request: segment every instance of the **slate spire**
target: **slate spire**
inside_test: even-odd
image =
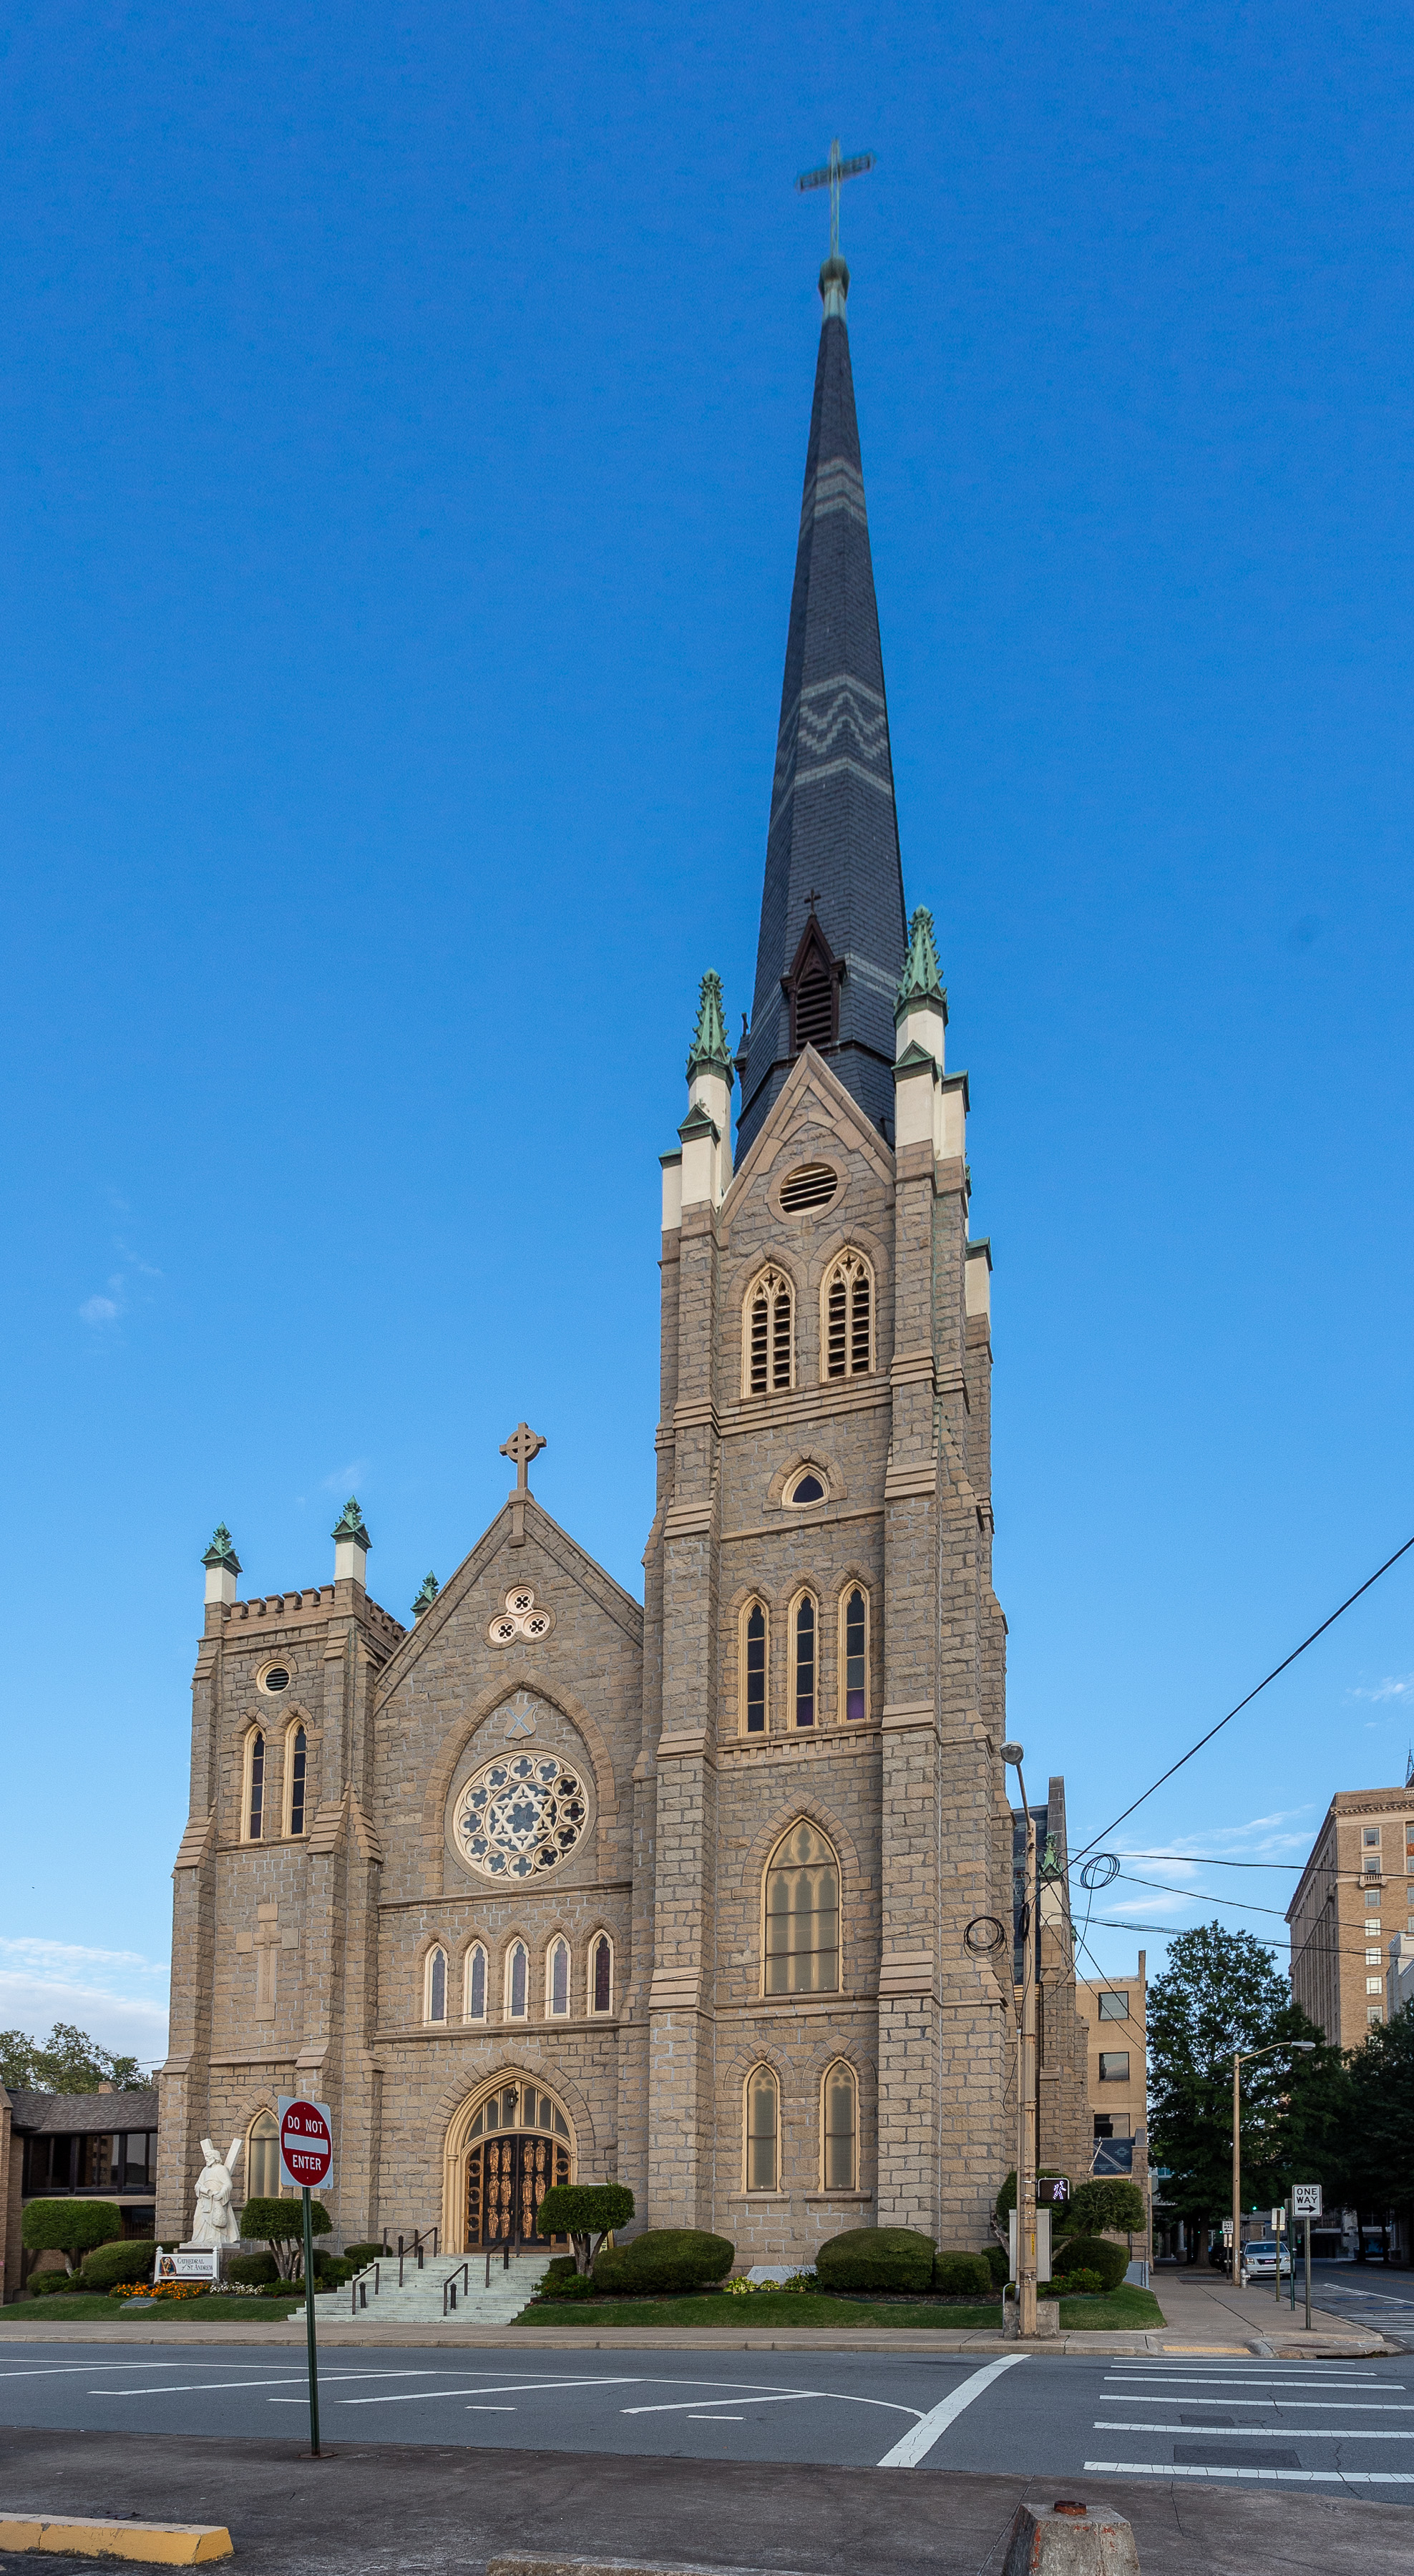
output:
[[[907,937],[884,683],[845,311],[850,275],[842,259],[831,257],[819,275],[825,310],[819,346],[773,786],[752,1016],[738,1061],[743,1080],[736,1160],[743,1160],[804,1042],[816,1044],[874,1124],[892,1137],[894,1008]]]

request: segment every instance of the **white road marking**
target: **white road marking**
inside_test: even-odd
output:
[[[517,2381],[482,2390],[484,2396],[539,2393],[542,2389],[640,2384],[633,2377],[617,2377],[603,2380],[598,2378],[540,2382]],[[364,2405],[386,2403],[413,2402],[421,2398],[464,2397],[467,2385],[478,2384],[475,2380],[464,2380],[455,2388],[438,2391],[423,2389],[368,2398],[338,2400],[343,2405]]]
[[[1084,2463],[1085,2472],[1100,2474],[1130,2474],[1170,2479],[1183,2478],[1213,2479],[1226,2483],[1236,2480],[1271,2482],[1317,2482],[1343,2484],[1385,2484],[1414,2485],[1414,2474],[1323,2470],[1247,2468],[1089,2460]]]
[[[1343,2412],[1358,2411],[1397,2411],[1414,2413],[1414,2404],[1394,2404],[1332,2396],[1317,2400],[1263,2396],[1249,2398],[1234,2394],[1221,2397],[1185,2397],[1179,2402],[1190,2407],[1223,2407],[1238,2406],[1275,2408],[1287,2411],[1329,2411],[1335,2407]],[[1145,2398],[1130,2389],[1127,2402],[1159,2404],[1176,2402],[1168,2397]],[[1125,2402],[1118,2396],[1114,2402]]]
[[[0,2379],[21,2378],[54,2375],[77,2375],[94,2368],[109,2369],[142,2369],[150,2367],[178,2367],[177,2363],[164,2364],[152,2362],[145,2357],[140,2360],[135,2360],[131,2363],[66,2365],[13,2371],[0,2371]]]
[[[877,2464],[880,2468],[913,2467],[923,2459],[954,2420],[992,2383],[1010,2368],[1030,2357],[1027,2353],[1016,2353],[984,2366],[970,2375],[940,2404],[922,2416],[920,2420]]]
[[[467,2407],[466,2411],[500,2412],[510,2412],[517,2411],[515,2407],[505,2406],[490,2406],[478,2404],[472,2404]]]
[[[1166,2386],[1207,2386],[1233,2388],[1244,2386],[1315,2386],[1331,2391],[1352,2387],[1403,2389],[1404,2383],[1393,2383],[1380,2378],[1324,2377],[1299,2366],[1279,2376],[1245,2372],[1177,2374],[1155,2370],[1131,2373],[1106,2373],[1106,2384],[1156,2384]]]
[[[737,2416],[701,2414],[690,2416],[689,2420],[717,2423],[730,2423],[741,2422],[744,2418]]]
[[[1150,2431],[1187,2436],[1197,2431],[1211,2438],[1233,2438],[1243,2440],[1299,2438],[1306,2441],[1317,2439],[1332,2441],[1414,2441],[1414,2432],[1380,2429],[1256,2426],[1234,2427],[1103,2421],[1095,2419],[1093,2429]]]
[[[799,2401],[826,2396],[831,2393],[808,2389],[737,2398],[735,2392],[730,2400],[725,2399],[721,2402],[762,2404]],[[623,2414],[635,2416],[653,2412],[684,2411],[691,2413],[693,2409],[701,2407],[704,2402],[700,2397],[693,2400],[634,2407],[620,2410]]]
[[[224,2391],[233,2389],[267,2387],[288,2384],[305,2374],[289,2373],[278,2377],[234,2381],[176,2384],[166,2383],[156,2387],[132,2388],[121,2391],[91,2390],[85,2393],[92,2395],[128,2397],[134,2395],[181,2393],[204,2393],[208,2390]]]

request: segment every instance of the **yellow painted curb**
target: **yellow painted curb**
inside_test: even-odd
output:
[[[0,2512],[0,2550],[60,2554],[109,2555],[140,2562],[191,2565],[234,2554],[226,2527],[185,2524],[162,2524],[125,2520],[116,2522],[86,2517],[7,2516]]]

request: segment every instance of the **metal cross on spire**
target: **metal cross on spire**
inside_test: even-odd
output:
[[[839,138],[832,140],[827,164],[798,176],[795,184],[801,193],[828,185],[831,193],[831,230],[830,255],[833,260],[839,257],[839,191],[843,182],[856,175],[865,174],[875,166],[876,155],[869,151],[841,159]]]

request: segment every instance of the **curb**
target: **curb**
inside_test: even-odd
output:
[[[69,2516],[61,2517],[0,2513],[0,2549],[15,2552],[103,2556],[149,2563],[192,2565],[234,2554],[227,2528],[195,2524],[163,2524]]]

